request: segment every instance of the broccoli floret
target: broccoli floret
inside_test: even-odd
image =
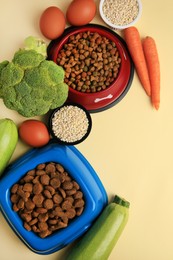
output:
[[[4,96],[8,96],[9,97],[3,100],[6,102],[4,102],[6,106],[10,108],[11,107],[14,102],[15,104],[16,98],[16,92],[14,88],[15,87],[8,87],[10,88],[5,88],[4,91]]]
[[[62,67],[60,66],[59,66],[52,61],[45,60],[39,64],[41,65],[36,68],[29,69],[25,71],[25,78],[26,82],[30,85],[32,85],[35,87],[41,86],[45,86],[49,85],[50,86],[54,86],[64,82],[64,79],[65,73]]]
[[[24,73],[23,69],[11,62],[9,62],[8,65],[3,68],[1,72],[1,86],[4,88],[16,85],[17,84],[21,81],[24,75]]]
[[[25,98],[26,94],[27,93],[28,93],[28,97],[31,90],[31,88],[22,80],[21,82],[13,87],[6,87],[3,92],[4,94],[4,99],[3,100],[5,105],[10,109],[18,111],[19,109],[21,110],[23,106],[22,105],[21,103],[24,98]],[[9,97],[7,98],[5,98],[5,97]]]
[[[56,64],[54,63],[56,62],[46,60],[42,62],[40,66],[40,71],[41,69],[42,73],[47,74],[47,76],[52,83],[52,85],[56,85],[60,83],[63,83],[64,81],[65,72],[64,71],[62,67]]]
[[[0,76],[1,78],[1,73],[4,68],[8,65],[9,61],[6,60],[0,63]],[[3,95],[2,90],[2,83],[0,80],[0,99]]]
[[[42,86],[32,87],[31,86],[27,84],[25,80],[22,80],[21,82],[13,87],[11,87],[5,88],[4,95],[4,97],[8,97],[9,98],[4,98],[4,104],[10,109],[15,110],[22,115],[26,117],[31,117],[37,115],[42,115],[46,114],[49,110],[60,106],[66,101],[68,94],[68,86],[64,83],[62,83],[56,86],[51,86],[47,87]]]
[[[47,57],[47,46],[44,40],[41,39],[33,36],[30,36],[26,38],[24,42],[25,46],[24,49],[27,50],[31,50],[31,49],[36,51],[46,57]]]
[[[21,82],[13,87],[5,88],[4,94],[10,98],[4,98],[4,104],[10,109],[18,111],[20,114],[26,117],[31,117],[34,115],[41,115],[47,113],[47,112],[50,108],[52,102],[52,98],[44,100],[43,96],[44,92],[42,88],[33,88],[28,85],[23,79]]]
[[[40,87],[44,88],[45,87],[49,85],[51,85],[50,81],[46,74],[44,75],[45,74],[41,72],[40,67],[35,68],[29,69],[25,71],[25,81],[26,81],[28,85],[33,86],[33,88]]]
[[[28,97],[26,97],[22,99],[20,105],[21,103],[22,107],[21,110],[19,107],[18,112],[25,117],[31,117],[37,115],[43,115],[47,113],[49,111],[50,107],[50,103],[46,102],[45,101],[41,99],[37,99],[36,102],[33,102],[32,96]]]
[[[17,97],[19,100],[25,97],[25,96],[29,96],[32,90],[32,87],[28,85],[25,81],[26,80],[22,80],[21,82],[14,87],[17,95]]]
[[[44,60],[45,60],[45,57],[41,54],[38,53],[34,50],[30,50],[20,49],[20,50],[16,52],[12,61],[15,65],[16,64],[25,70],[26,69],[36,67]]]
[[[0,75],[1,73],[1,72],[5,66],[6,67],[8,65],[9,61],[6,60],[0,63]]]
[[[60,66],[59,66],[52,61],[45,60],[39,64],[41,65],[36,68],[33,68],[25,71],[25,79],[28,84],[33,86],[35,87],[54,86],[64,82],[64,79],[65,73],[62,67]]]
[[[56,93],[53,100],[52,104],[50,108],[53,109],[54,109],[61,106],[62,104],[63,106],[64,100],[68,99],[67,98],[69,89],[67,84],[63,83],[60,83],[60,84],[56,86]]]
[[[51,109],[56,108],[64,104],[68,96],[68,86],[64,82],[64,76],[65,74],[63,68],[59,66],[52,61],[45,60],[45,57],[34,50],[28,50],[22,49],[15,53],[13,60],[10,62],[5,61],[0,64],[0,94],[3,99],[4,103],[9,109],[16,110],[17,112],[25,117],[31,117],[43,115],[47,113]]]

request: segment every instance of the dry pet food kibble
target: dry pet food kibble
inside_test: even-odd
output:
[[[121,59],[116,44],[112,41],[105,37],[97,33],[93,33],[89,31],[85,32],[76,34],[69,37],[68,42],[64,44],[63,48],[59,52],[57,60],[57,64],[63,67],[65,71],[65,81],[69,87],[81,92],[88,93],[94,93],[105,89],[110,86],[117,77],[119,72],[121,63]]]
[[[11,191],[11,199],[13,210],[16,211],[23,220],[24,226],[28,231],[32,231],[38,234],[42,238],[46,237],[51,234],[55,231],[59,229],[64,228],[68,225],[70,220],[76,217],[81,215],[84,209],[85,203],[82,192],[77,182],[71,178],[69,174],[65,170],[63,166],[58,163],[51,162],[40,164],[34,169],[27,172],[25,176],[17,183],[12,186]]]

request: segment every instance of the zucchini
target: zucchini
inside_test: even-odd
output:
[[[0,119],[0,176],[2,175],[16,147],[18,139],[18,132],[16,124],[13,121],[13,120],[6,118],[2,119]]]
[[[89,230],[83,236],[72,248],[67,257],[67,260],[104,260],[108,259],[108,258],[111,253],[121,234],[128,220],[129,212],[129,207],[130,203],[116,195],[111,203],[107,205],[100,215],[96,220]]]

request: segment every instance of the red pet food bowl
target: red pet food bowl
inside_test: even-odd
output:
[[[48,59],[53,61],[57,64],[57,59],[60,51],[63,47],[68,41],[69,37],[77,34],[86,32],[97,33],[103,37],[105,37],[116,44],[121,60],[121,62],[118,74],[114,81],[105,89],[97,92],[91,93],[81,92],[73,88],[69,87],[69,94],[68,101],[73,102],[80,104],[86,108],[90,112],[99,112],[109,108],[116,104],[121,100],[122,100],[127,93],[131,85],[133,79],[134,73],[134,66],[127,48],[126,44],[122,38],[116,33],[110,29],[100,25],[89,24],[85,26],[75,27],[71,27],[67,28],[61,37],[50,42],[48,49]]]

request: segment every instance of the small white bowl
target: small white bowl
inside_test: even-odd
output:
[[[112,28],[115,29],[123,30],[124,29],[134,25],[139,19],[141,17],[142,9],[142,4],[140,0],[136,0],[136,1],[138,5],[138,13],[134,19],[130,22],[129,23],[125,23],[121,25],[113,23],[105,16],[103,9],[103,5],[105,1],[112,1],[110,0],[100,0],[99,9],[100,15],[104,22]]]

